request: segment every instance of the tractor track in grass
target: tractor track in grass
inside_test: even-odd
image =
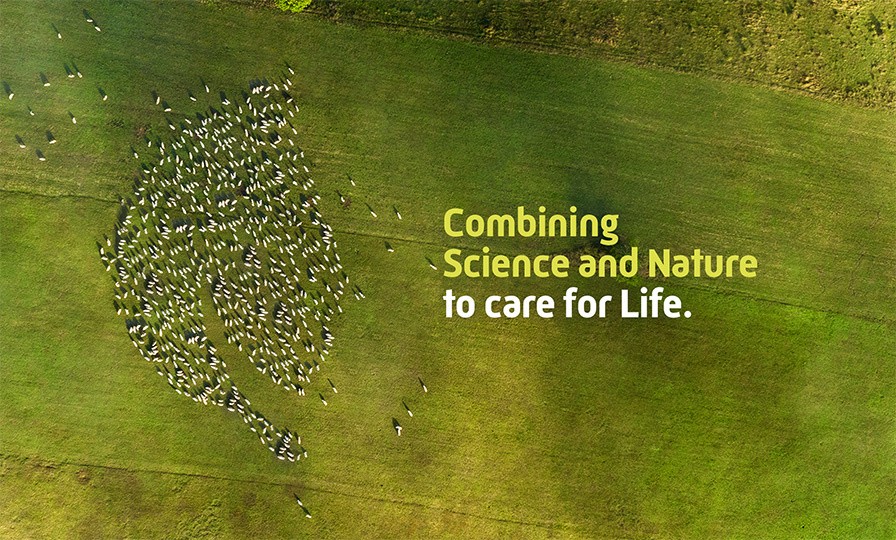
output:
[[[117,204],[118,201],[90,195],[68,193],[52,194],[29,191],[0,188],[0,193],[4,194],[13,195],[37,197],[53,199],[80,199],[113,204]]]
[[[371,496],[335,489],[288,482],[231,477],[206,473],[186,472],[161,469],[132,467],[62,460],[60,461],[42,460],[38,458],[5,453],[0,455],[0,461],[8,460],[37,467],[55,469],[63,467],[70,468],[90,468],[121,472],[162,475],[263,486],[281,487],[290,488],[375,502],[418,508],[483,520],[551,530],[558,528],[569,530],[574,529],[571,524],[552,522],[525,521],[460,511],[420,502]]]

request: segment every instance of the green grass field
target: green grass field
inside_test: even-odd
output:
[[[896,116],[705,77],[331,23],[272,11],[176,2],[157,3],[5,1],[0,9],[0,77],[16,92],[13,101],[0,97],[0,536],[11,538],[110,537],[245,537],[892,538],[896,533],[896,194]],[[294,465],[276,461],[234,415],[215,407],[201,407],[173,392],[138,355],[112,305],[112,287],[94,244],[113,229],[120,195],[126,195],[137,168],[129,149],[143,131],[167,130],[165,116],[150,98],[154,89],[182,116],[209,105],[199,77],[213,88],[237,93],[251,78],[277,74],[286,61],[296,69],[297,93],[305,105],[297,120],[346,268],[368,298],[346,301],[326,375],[340,386],[330,405],[286,394],[237,358],[228,359],[234,378],[264,414],[301,432],[311,459]],[[690,320],[445,320],[441,297],[446,287],[480,298],[491,293],[561,294],[571,284],[592,295],[616,293],[624,284],[611,280],[484,281],[443,278],[426,264],[452,245],[475,249],[485,242],[451,241],[441,231],[442,213],[453,205],[484,214],[540,204],[620,213],[620,232],[636,246],[757,255],[761,271],[755,279],[662,281],[695,314]],[[488,243],[496,250],[537,253],[575,246],[517,240]],[[315,516],[306,520],[291,495],[298,492]],[[74,61],[84,79],[66,79],[63,65]],[[402,438],[395,437],[390,418],[407,420]],[[99,33],[83,20],[85,7],[103,28]],[[350,209],[340,206],[336,189],[352,195]],[[414,419],[403,418],[402,399],[415,411]],[[405,220],[386,218],[393,203]],[[424,377],[431,392],[421,393],[416,377]],[[60,142],[44,145],[47,128]],[[381,210],[373,220],[363,203]],[[190,103],[188,90],[206,102]]]

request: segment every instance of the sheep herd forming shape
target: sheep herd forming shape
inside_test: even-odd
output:
[[[122,201],[115,232],[98,248],[115,284],[115,308],[123,315],[133,344],[177,392],[203,404],[219,405],[237,413],[279,459],[295,461],[308,455],[297,432],[274,425],[258,411],[230,378],[225,361],[207,334],[207,318],[217,316],[223,325],[225,339],[239,349],[258,370],[284,389],[302,395],[328,354],[333,337],[327,325],[334,314],[342,311],[339,302],[346,291],[361,299],[364,293],[350,282],[340,263],[332,230],[323,220],[317,206],[319,201],[304,153],[293,139],[298,133],[291,121],[297,109],[286,74],[275,81],[256,80],[234,101],[221,93],[221,105],[168,124],[166,136],[146,136],[145,153],[132,152],[141,163],[132,196]]]

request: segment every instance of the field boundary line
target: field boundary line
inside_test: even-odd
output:
[[[110,203],[117,203],[118,201],[111,199],[107,199],[95,196],[70,193],[64,193],[55,195],[41,192],[0,188],[0,193],[14,195],[38,197],[55,199],[70,198],[90,200],[99,202]]]
[[[204,473],[164,470],[160,469],[144,468],[92,463],[87,463],[65,460],[54,461],[47,458],[45,464],[40,463],[41,458],[23,456],[14,454],[0,453],[0,459],[9,459],[22,463],[29,463],[42,467],[56,468],[60,466],[75,467],[84,467],[107,470],[188,477],[238,483],[263,485],[299,489],[298,484],[289,482],[231,477]],[[429,505],[419,502],[370,496],[341,491],[336,489],[320,487],[314,487],[303,483],[303,490],[384,503],[421,508],[485,520],[546,529],[558,528],[567,529],[575,529],[570,524],[551,522],[530,522],[484,515]]]

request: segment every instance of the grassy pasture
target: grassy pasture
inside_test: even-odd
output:
[[[0,76],[17,94],[0,105],[0,536],[248,537],[471,537],[893,537],[896,485],[894,450],[896,253],[895,122],[892,115],[689,75],[351,27],[266,11],[185,3],[5,2],[0,10]],[[285,60],[295,67],[304,108],[299,123],[348,272],[368,293],[364,302],[349,301],[335,328],[336,346],[326,370],[341,392],[325,407],[274,388],[244,362],[228,360],[234,377],[261,411],[301,432],[313,458],[292,467],[272,459],[234,415],[178,397],[137,355],[111,305],[111,281],[102,269],[93,243],[112,228],[117,204],[136,168],[129,149],[143,129],[168,130],[149,93],[156,89],[180,115],[194,110],[186,91],[208,100],[198,80],[233,93],[253,77],[277,73]],[[561,293],[569,284],[595,295],[619,291],[614,281],[482,282],[444,279],[425,265],[450,245],[478,249],[480,240],[449,241],[441,232],[441,214],[451,205],[486,214],[523,205],[619,212],[621,233],[638,246],[756,254],[761,264],[756,280],[664,282],[696,315],[688,321],[444,320],[440,296],[446,287],[481,298],[492,293]],[[569,244],[506,240],[489,242],[495,250],[539,252],[569,248]],[[306,521],[290,496],[298,491],[315,516]],[[85,79],[65,79],[63,63],[76,62]],[[104,29],[98,33],[82,19],[85,6]],[[407,421],[400,440],[391,431],[392,416]],[[336,188],[353,197],[350,209],[340,208]],[[423,397],[415,377],[423,376],[432,392]],[[60,142],[40,143],[49,128]],[[372,219],[363,204],[374,205],[381,218]],[[38,73],[47,73],[52,86],[41,87]],[[13,142],[17,133],[29,144],[24,151]],[[402,399],[416,412],[403,419]],[[405,220],[390,217],[393,203]]]
[[[381,24],[412,31],[432,32],[481,41],[584,55],[626,59],[632,62],[776,85],[830,98],[847,99],[870,105],[892,106],[896,97],[896,81],[892,70],[896,56],[896,6],[886,0],[866,0],[861,2],[777,0],[765,0],[721,2],[600,0],[571,2],[543,0],[460,0],[453,2],[432,2],[425,0],[317,0],[308,10],[335,21],[357,24]],[[238,4],[274,7],[274,0],[226,0]]]

